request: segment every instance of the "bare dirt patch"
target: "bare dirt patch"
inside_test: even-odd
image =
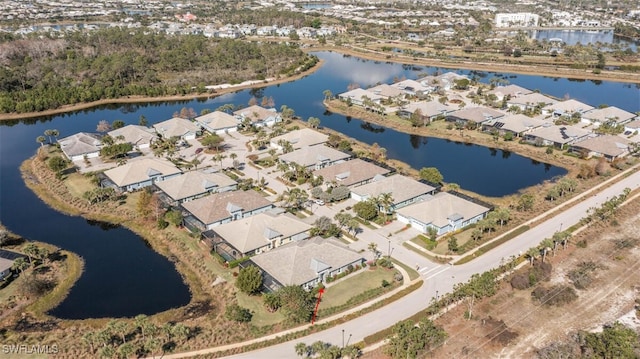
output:
[[[635,299],[640,296],[640,248],[621,245],[620,239],[638,238],[640,231],[640,200],[635,200],[621,209],[617,218],[618,225],[596,224],[574,237],[572,243],[585,239],[587,243],[587,248],[579,248],[572,245],[565,251],[559,250],[555,257],[549,256],[548,260],[554,265],[549,282],[542,282],[531,288],[521,290],[513,289],[506,278],[497,295],[478,302],[473,319],[467,320],[463,318],[465,308],[461,305],[439,318],[436,322],[445,328],[449,336],[447,342],[434,353],[434,357],[461,358],[467,357],[480,358],[520,358],[535,357],[536,350],[552,343],[566,340],[578,330],[594,330],[605,324],[613,322],[633,309]],[[532,291],[541,288],[569,287],[574,289],[578,297],[568,303],[551,306],[532,298]],[[569,275],[572,271],[575,280],[575,270],[588,272],[589,280],[580,284],[583,288],[576,288]],[[546,297],[561,296],[565,291],[548,292]],[[529,270],[526,266],[522,271]]]

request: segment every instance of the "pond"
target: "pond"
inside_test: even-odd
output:
[[[119,119],[128,124],[135,124],[143,114],[150,123],[166,120],[183,107],[192,107],[198,112],[205,108],[214,109],[226,103],[246,105],[251,97],[272,96],[278,108],[284,104],[294,109],[303,119],[312,116],[321,118],[321,125],[332,128],[358,140],[386,148],[388,157],[401,160],[416,168],[437,166],[447,182],[456,182],[463,188],[489,196],[502,196],[566,173],[564,169],[536,162],[513,153],[443,140],[410,135],[343,116],[326,112],[322,104],[324,89],[337,94],[345,91],[350,83],[357,83],[362,87],[384,82],[389,83],[395,78],[415,78],[422,73],[432,73],[443,69],[370,61],[329,52],[319,52],[318,56],[326,62],[319,71],[294,82],[223,95],[212,99],[104,106],[50,117],[0,123],[0,220],[11,230],[30,239],[47,242],[78,253],[85,259],[85,272],[64,302],[51,313],[64,318],[129,316],[141,313],[150,314],[186,304],[190,296],[187,288],[170,262],[147,247],[143,240],[128,230],[119,228],[105,230],[80,218],[67,216],[49,208],[24,186],[18,168],[22,161],[34,154],[38,145],[34,140],[47,129],[58,129],[62,137],[81,131],[94,131],[99,120],[113,121]],[[634,112],[640,108],[637,85],[600,81],[583,81],[544,77],[456,70],[488,83],[492,77],[502,77],[513,83],[559,97],[567,95],[590,104],[606,103]]]

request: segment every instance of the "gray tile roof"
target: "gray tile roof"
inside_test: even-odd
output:
[[[132,160],[123,165],[105,171],[104,174],[114,183],[121,188],[132,184],[148,181],[153,176],[158,175],[167,176],[180,173],[182,172],[174,165],[170,162],[163,159],[149,158],[138,159]]]
[[[204,193],[213,191],[218,192],[217,188],[222,188],[234,185],[238,183],[225,175],[220,173],[201,171],[191,171],[176,177],[156,183],[156,186],[173,199],[178,201]]]
[[[218,235],[242,253],[248,253],[269,244],[275,233],[279,234],[284,238],[288,238],[297,234],[305,232],[311,229],[311,226],[297,219],[284,214],[275,216],[267,213],[261,213],[250,217],[219,225],[214,230]]]
[[[616,157],[627,153],[629,149],[630,141],[619,136],[611,135],[603,135],[583,140],[573,144],[574,147],[583,148],[593,152],[613,157]]]
[[[77,156],[100,151],[101,145],[101,140],[102,136],[98,134],[81,132],[61,139],[57,141],[64,153],[69,157]]]
[[[228,128],[232,128],[238,125],[238,121],[235,117],[224,112],[219,111],[215,111],[195,118],[196,121],[202,125],[207,127],[213,130],[220,130]]]
[[[433,196],[429,195],[422,201],[397,210],[398,214],[409,218],[413,218],[423,223],[428,224],[430,223],[438,227],[445,227],[449,222],[449,220],[464,219],[470,219],[488,211],[490,209],[445,192],[441,192]]]
[[[306,128],[303,129],[291,131],[282,135],[274,137],[270,141],[272,145],[278,145],[279,140],[284,140],[290,142],[295,149],[310,146],[321,144],[327,142],[329,136],[314,130]]]
[[[371,179],[377,175],[383,175],[389,173],[389,170],[378,166],[372,163],[367,162],[360,159],[354,159],[349,161],[329,166],[313,172],[313,176],[322,176],[325,182],[336,180],[338,184],[348,186],[357,183],[363,182]]]
[[[235,191],[217,193],[181,204],[184,208],[204,224],[211,224],[222,220],[231,217],[231,212],[241,209],[245,212],[254,211],[261,208],[273,206],[271,202],[257,192],[252,190],[244,191],[239,190]]]
[[[284,162],[289,163],[293,162],[306,167],[313,166],[318,163],[328,161],[334,162],[340,160],[345,160],[351,157],[350,155],[338,150],[322,145],[316,145],[305,147],[282,155],[278,158]]]
[[[405,176],[398,174],[397,174],[386,177],[379,177],[372,182],[364,185],[353,188],[352,192],[363,197],[367,196],[370,198],[377,197],[384,193],[391,193],[394,203],[400,203],[431,192],[435,190],[434,187],[427,185]]]
[[[153,126],[157,132],[166,138],[177,137],[181,137],[191,133],[195,134],[200,128],[194,123],[186,119],[180,118],[173,118],[168,120],[155,124]]]
[[[154,130],[144,126],[134,125],[128,125],[121,128],[110,131],[108,135],[115,139],[115,138],[119,136],[123,136],[125,142],[130,143],[135,146],[139,145],[149,144],[158,137]]]
[[[336,240],[315,237],[310,239],[282,246],[273,250],[252,257],[252,261],[275,279],[282,285],[301,285],[317,278],[320,272],[328,270],[336,270],[355,262],[363,260],[362,255],[350,249]]]

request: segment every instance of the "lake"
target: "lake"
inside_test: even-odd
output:
[[[637,51],[637,43],[632,40],[626,39],[615,35],[613,30],[531,30],[533,31],[528,31],[530,38],[540,40],[561,39],[566,45],[575,45],[579,43],[583,45],[600,43],[603,44],[616,44],[621,46],[623,50],[627,48]]]
[[[129,316],[141,313],[150,314],[186,304],[190,298],[188,290],[172,263],[147,247],[143,240],[128,230],[120,228],[102,228],[81,218],[64,215],[49,208],[24,186],[18,168],[21,162],[34,154],[38,146],[35,139],[47,129],[58,129],[62,137],[81,131],[95,131],[97,123],[103,119],[110,122],[119,119],[129,124],[137,123],[142,114],[152,123],[166,120],[183,107],[192,107],[198,112],[205,108],[214,109],[226,103],[246,105],[251,97],[272,96],[278,108],[285,103],[304,119],[313,116],[321,118],[321,125],[332,128],[358,140],[371,144],[376,143],[386,148],[388,157],[401,160],[416,168],[434,166],[439,168],[447,182],[456,182],[463,188],[489,196],[505,195],[567,173],[564,169],[540,163],[512,153],[437,139],[409,135],[362,121],[326,112],[322,104],[324,90],[329,89],[335,94],[345,91],[350,83],[357,83],[364,87],[378,83],[391,82],[394,77],[416,78],[420,73],[432,73],[444,69],[375,62],[322,51],[318,55],[326,64],[316,72],[295,82],[223,95],[212,99],[105,106],[50,117],[0,123],[0,220],[11,230],[27,238],[50,243],[79,254],[85,261],[85,272],[64,302],[51,313],[62,318]],[[560,97],[567,95],[590,104],[606,103],[634,112],[640,108],[640,98],[636,85],[601,81],[586,81],[545,77],[458,70],[454,72],[475,76],[487,84],[492,77],[502,77],[515,84]]]

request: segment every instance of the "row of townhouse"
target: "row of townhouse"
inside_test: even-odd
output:
[[[498,134],[502,136],[509,132],[514,137],[536,146],[553,146],[557,148],[582,153],[585,157],[598,156],[611,160],[626,156],[629,152],[633,142],[640,142],[638,134],[640,120],[636,114],[613,106],[597,108],[574,99],[559,100],[516,85],[498,86],[487,92],[505,105],[507,110],[496,109],[472,103],[458,91],[454,91],[456,82],[465,77],[452,73],[437,76],[429,76],[414,80],[406,80],[391,84],[384,84],[366,89],[355,89],[336,95],[339,99],[383,114],[394,113],[401,117],[422,121],[425,125],[437,119],[444,119],[464,126]],[[619,136],[599,136],[596,129],[604,124],[624,128]],[[430,95],[436,91],[447,96],[448,101],[430,100]],[[533,117],[507,112],[515,109],[519,111],[540,114]],[[560,125],[555,123],[564,119],[572,125]]]

